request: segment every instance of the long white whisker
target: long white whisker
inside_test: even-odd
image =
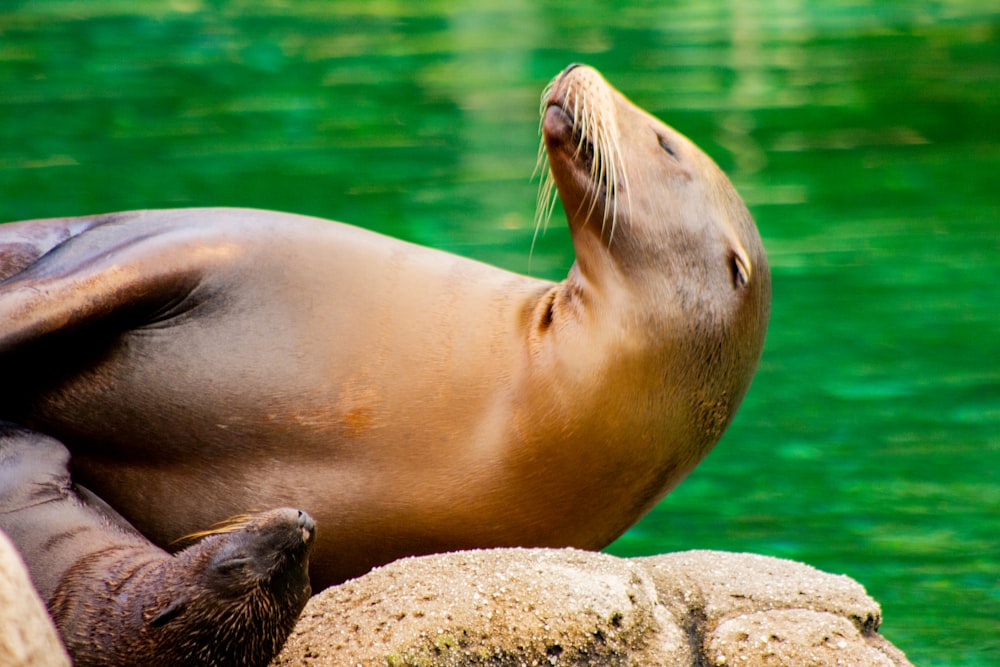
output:
[[[608,242],[610,246],[613,241],[618,217],[618,175],[621,156],[621,151],[617,131],[608,132],[608,150],[609,154],[608,167],[605,183],[606,198],[605,203],[605,216],[610,215],[611,229]]]
[[[626,220],[630,219],[632,209],[631,204],[631,188],[628,179],[628,172],[625,167],[623,154],[620,145],[616,145],[616,160],[619,174],[616,180],[616,190],[615,195],[616,205],[624,192],[623,210],[620,215],[616,211],[615,220],[621,219]]]

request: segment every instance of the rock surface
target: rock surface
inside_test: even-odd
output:
[[[13,545],[4,533],[0,530],[0,665],[7,667],[69,667],[70,662],[42,601],[33,587],[27,570]]]
[[[860,585],[847,577],[827,574],[796,562],[755,555],[697,551],[628,560],[576,550],[502,549],[436,555],[401,560],[316,595],[308,604],[296,628],[274,665],[351,666],[369,667],[571,665],[575,666],[698,665],[910,666],[904,655],[878,634],[881,611]]]

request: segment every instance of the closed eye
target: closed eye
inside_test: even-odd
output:
[[[213,563],[216,571],[225,574],[237,573],[247,570],[253,559],[249,556],[239,555],[234,557],[230,557]]]
[[[659,145],[672,157],[676,160],[680,160],[677,154],[666,138],[661,135],[657,134]]]

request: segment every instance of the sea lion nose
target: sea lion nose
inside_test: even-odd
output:
[[[315,522],[309,514],[301,510],[298,510],[298,524],[302,532],[303,540],[307,542],[311,539],[315,532]]]

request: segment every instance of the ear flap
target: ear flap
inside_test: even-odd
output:
[[[732,255],[732,270],[734,286],[738,289],[746,288],[749,284],[752,273],[752,265],[744,250],[741,246],[737,245],[734,249]]]
[[[188,601],[186,596],[171,601],[168,605],[149,621],[149,627],[159,627],[169,622],[181,614],[184,610]]]

